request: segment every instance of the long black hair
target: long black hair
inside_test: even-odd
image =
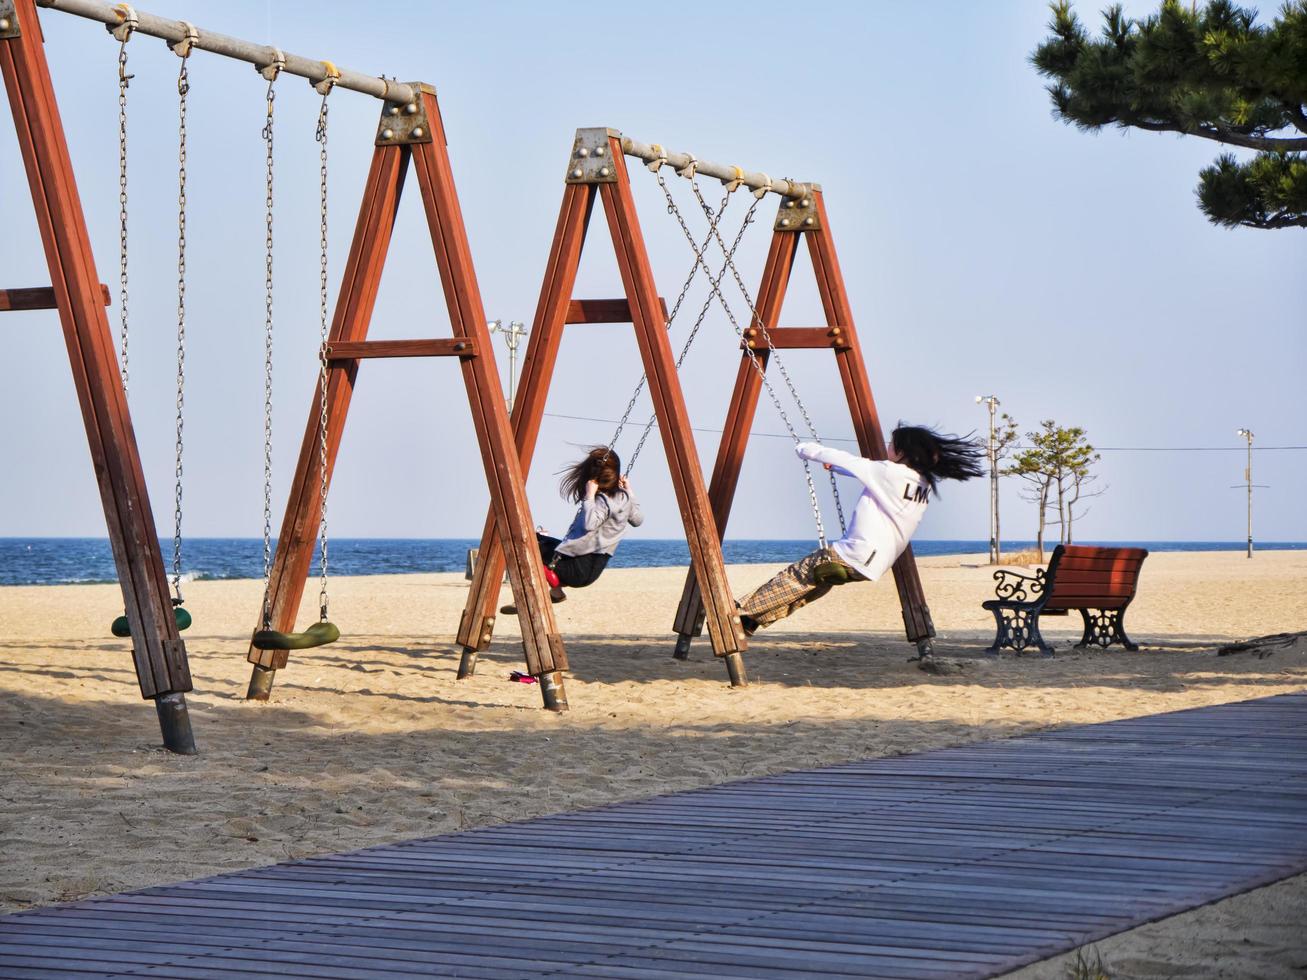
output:
[[[978,439],[940,433],[928,427],[900,424],[892,433],[892,445],[902,457],[902,462],[920,474],[927,482],[933,495],[938,493],[937,482],[942,479],[953,479],[962,481],[981,476],[985,473],[983,462],[987,457],[987,451]]]
[[[621,465],[618,455],[610,447],[600,446],[590,449],[582,459],[561,471],[560,495],[571,503],[579,503],[584,499],[586,483],[593,480],[598,484],[598,491],[610,496],[620,487]]]

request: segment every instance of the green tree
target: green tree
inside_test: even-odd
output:
[[[1200,208],[1214,224],[1260,228],[1307,227],[1307,27],[1307,0],[1289,0],[1269,27],[1255,24],[1256,12],[1223,0],[1186,6],[1175,0],[1163,0],[1159,12],[1141,20],[1125,17],[1119,3],[1105,9],[1102,38],[1090,38],[1067,0],[1052,3],[1051,35],[1033,53],[1030,60],[1041,74],[1053,80],[1048,87],[1057,117],[1086,131],[1109,126],[1186,134],[1258,152],[1247,160],[1225,153],[1201,172],[1196,194]]]
[[[1044,542],[1050,506],[1056,504],[1060,542],[1070,544],[1077,507],[1082,499],[1103,492],[1090,488],[1096,479],[1091,468],[1102,458],[1089,442],[1084,428],[1059,426],[1054,420],[1045,419],[1037,430],[1025,434],[1031,444],[1016,454],[1011,465],[1003,473],[1021,478],[1027,486],[1021,495],[1038,506],[1037,552],[1039,561],[1043,562]]]

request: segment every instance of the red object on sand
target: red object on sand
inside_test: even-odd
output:
[[[529,674],[525,674],[515,670],[510,673],[509,678],[510,681],[529,684],[533,684],[537,683],[537,679]]]

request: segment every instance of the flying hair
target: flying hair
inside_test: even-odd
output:
[[[582,459],[561,471],[560,494],[564,500],[577,504],[584,499],[586,483],[593,480],[598,484],[598,491],[610,496],[619,488],[621,469],[620,459],[614,449],[606,446],[597,446],[590,449]]]
[[[928,427],[907,425],[901,422],[892,433],[892,444],[903,458],[902,462],[921,475],[929,485],[932,494],[938,495],[938,482],[943,479],[966,480],[984,475],[983,462],[987,456],[986,449],[973,434],[963,437],[941,433]]]

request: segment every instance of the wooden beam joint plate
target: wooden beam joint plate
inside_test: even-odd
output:
[[[804,232],[821,230],[820,217],[817,211],[813,196],[796,197],[784,197],[779,207],[774,230],[784,232]]]
[[[611,157],[610,139],[615,136],[620,137],[620,132],[607,128],[578,128],[569,162],[566,177],[567,184],[592,184],[613,183],[617,181],[616,168]]]
[[[8,40],[15,39],[21,36],[21,32],[18,21],[16,9],[13,0],[0,0],[0,40]]]
[[[435,95],[434,87],[424,83],[413,82],[408,84],[419,94],[412,102],[385,101],[382,111],[375,144],[379,146],[406,145],[429,143],[433,140],[431,128],[422,94]]]

